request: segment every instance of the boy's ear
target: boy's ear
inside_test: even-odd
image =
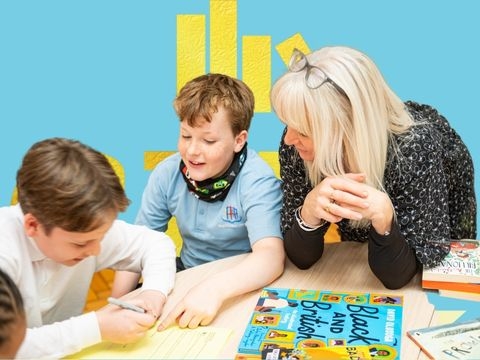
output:
[[[242,130],[235,138],[235,148],[234,150],[237,154],[242,149],[246,142],[248,138],[248,131],[246,130]]]
[[[25,232],[29,237],[33,237],[38,233],[40,224],[36,217],[31,214],[32,213],[28,213],[24,215],[24,226]]]

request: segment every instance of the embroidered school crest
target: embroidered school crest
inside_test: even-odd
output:
[[[240,222],[242,219],[239,213],[237,208],[229,205],[225,207],[225,214],[222,218],[223,220],[227,222],[232,223]]]

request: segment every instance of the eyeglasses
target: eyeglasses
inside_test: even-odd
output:
[[[294,72],[299,72],[306,69],[305,82],[308,88],[312,89],[316,89],[320,87],[324,84],[328,82],[335,86],[337,90],[344,94],[345,94],[342,88],[335,83],[332,79],[327,76],[323,70],[316,66],[310,64],[307,59],[306,55],[298,49],[294,48],[289,64],[289,71]]]

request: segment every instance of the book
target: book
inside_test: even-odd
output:
[[[480,318],[476,318],[472,320],[465,321],[407,331],[407,336],[416,343],[423,352],[431,359],[440,360],[448,359],[467,360],[480,359]]]
[[[320,358],[345,359],[399,359],[401,346],[403,301],[403,296],[381,293],[344,292],[266,287],[262,290],[240,342],[238,348],[236,360],[259,359],[316,359]]]
[[[441,289],[438,291],[440,296],[448,297],[453,298],[472,301],[480,301],[480,293],[465,292],[463,291],[445,290]]]
[[[437,266],[429,268],[424,267],[423,271],[422,280],[473,283],[480,283],[480,240],[464,239],[462,240],[452,240],[451,242],[450,251],[444,259]]]
[[[424,289],[445,290],[460,291],[473,293],[480,294],[480,284],[474,283],[466,283],[452,282],[436,281],[422,280],[422,286]]]

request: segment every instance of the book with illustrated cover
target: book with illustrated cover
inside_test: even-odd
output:
[[[424,268],[423,271],[422,280],[469,283],[480,283],[480,240],[463,239],[465,240],[452,240],[450,252],[447,255],[437,266],[430,268]]]
[[[408,338],[409,336],[429,358],[437,360],[451,359],[464,360],[476,360],[480,359],[480,317],[472,320],[413,330],[407,331]]]
[[[323,358],[334,359],[400,359],[402,327],[403,296],[380,293],[341,292],[267,287],[263,289],[256,304],[238,347],[237,360],[262,359],[291,359],[302,360]]]

